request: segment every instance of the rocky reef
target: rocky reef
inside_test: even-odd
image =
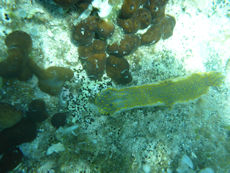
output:
[[[229,102],[230,70],[229,49],[229,3],[225,1],[189,0],[182,1],[176,0],[52,0],[17,1],[9,0],[0,2],[0,17],[2,24],[0,28],[0,44],[2,48],[0,54],[0,172],[76,172],[143,173],[159,172],[192,173],[229,172],[230,159],[229,134],[230,125],[229,116],[230,109]]]

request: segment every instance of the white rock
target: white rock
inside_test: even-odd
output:
[[[90,4],[87,9],[83,11],[83,12],[78,18],[78,19],[74,21],[74,25],[78,24],[80,21],[84,20],[89,17],[92,11],[92,5]]]
[[[181,165],[187,165],[189,168],[193,169],[193,164],[191,160],[187,155],[183,155],[181,162]]]
[[[99,10],[98,15],[102,18],[103,18],[107,17],[110,13],[112,9],[112,7],[108,2],[108,0],[94,0],[92,3],[93,7],[98,9]]]
[[[60,127],[57,131],[57,133],[59,133],[63,135],[73,134],[73,135],[77,136],[77,133],[76,135],[74,131],[80,126],[76,125],[74,125],[66,128]]]
[[[55,152],[57,153],[60,152],[65,151],[65,149],[63,145],[63,143],[62,145],[59,141],[59,143],[51,145],[47,150],[46,154],[49,155]]]
[[[150,173],[151,171],[151,167],[149,165],[145,164],[144,166],[143,164],[143,169],[144,173]]]
[[[195,173],[194,169],[193,171],[193,167],[194,167],[192,162],[190,158],[186,155],[183,155],[180,161],[179,165],[180,166],[176,169],[177,173]]]

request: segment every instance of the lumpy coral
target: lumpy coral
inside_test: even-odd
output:
[[[135,17],[136,19],[139,23],[139,28],[142,29],[143,29],[149,26],[150,25],[152,20],[151,13],[148,9],[144,8],[140,8],[142,9],[138,9],[134,15],[134,19]]]
[[[119,84],[126,84],[132,81],[132,77],[129,71],[129,66],[128,61],[123,57],[132,53],[140,46],[158,42],[161,38],[166,39],[172,35],[176,22],[175,18],[169,15],[165,15],[165,8],[168,1],[166,0],[142,0],[138,1],[134,0],[124,0],[123,4],[117,19],[117,24],[122,28],[125,33],[119,43],[115,42],[107,46],[106,39],[112,35],[115,28],[113,24],[101,19],[96,15],[90,15],[87,19],[83,20],[74,27],[72,37],[74,42],[79,46],[78,51],[80,60],[89,78],[96,80],[102,77],[105,66],[107,75],[114,81]],[[136,31],[147,29],[144,33],[140,34]],[[108,58],[106,57],[106,53],[113,55]],[[106,65],[105,63],[106,58]]]
[[[147,4],[146,2],[144,6],[150,10],[152,16],[155,21],[162,17],[164,17],[165,13],[165,8],[168,1],[169,0],[149,0]]]
[[[90,45],[86,46],[80,46],[78,47],[78,51],[80,59],[86,59],[88,57],[93,55],[94,54],[100,53],[104,53],[106,48],[106,42],[102,40],[95,39]]]
[[[130,18],[137,10],[143,2],[142,1],[144,0],[139,1],[135,0],[124,0],[124,2],[121,9],[120,13],[120,17],[123,18]]]
[[[140,38],[138,36],[129,34],[126,34],[122,40],[121,39],[120,44],[116,43],[112,43],[114,44],[108,46],[107,48],[107,52],[112,55],[119,56],[117,57],[122,57],[128,55],[137,49],[137,48],[140,44]]]
[[[162,27],[162,35],[161,33],[162,39],[166,39],[173,35],[173,30],[175,26],[176,22],[176,21],[174,17],[169,15],[165,15],[165,16],[162,20],[162,25],[161,23]]]
[[[74,28],[72,36],[73,40],[79,45],[87,45],[91,44],[94,38],[95,34],[95,32],[94,32],[96,28],[95,26],[97,25],[97,18],[95,17],[91,17],[87,19],[82,21],[77,25]]]
[[[209,72],[207,73],[195,73],[188,77],[175,80],[168,80],[158,83],[139,86],[135,86],[121,89],[110,88],[103,91],[96,97],[95,103],[98,107],[100,112],[104,114],[112,114],[123,110],[132,109],[138,107],[149,106],[153,106],[159,104],[163,104],[170,107],[174,104],[179,102],[186,102],[190,100],[193,100],[208,92],[209,86],[218,86],[223,82],[223,77],[221,73],[217,72]]]
[[[138,21],[133,17],[132,18],[124,19],[118,19],[118,22],[117,22],[119,26],[121,26],[123,28],[124,32],[129,33],[136,33],[140,27],[140,25]]]
[[[161,39],[161,35],[162,31],[161,26],[160,24],[155,24],[151,26],[144,34],[140,35],[141,39],[141,44],[144,45],[152,43],[156,44],[154,43],[156,43]]]
[[[168,0],[148,0],[139,1],[129,0],[125,0],[121,10],[120,15],[118,19],[118,25],[120,25],[126,33],[135,33],[140,29],[144,29],[150,26],[148,30],[144,34],[140,34],[141,40],[141,44],[144,45],[148,44],[155,43],[161,39],[161,38],[165,39],[169,38],[172,34],[175,26],[176,21],[175,18],[169,15],[165,15],[165,8],[168,1]]]
[[[129,18],[128,19],[118,18],[118,25],[120,25],[126,33],[134,33],[138,31],[139,29],[143,29],[147,27],[151,24],[152,20],[151,14],[149,10],[145,8],[139,8],[141,9],[137,9],[135,13]]]
[[[100,19],[99,18],[97,25],[96,31],[94,32],[96,32],[96,36],[101,39],[105,39],[109,37],[113,34],[114,30],[114,25],[111,23],[107,21]]]
[[[87,74],[90,79],[97,80],[101,78],[104,72],[105,68],[106,56],[107,58],[105,51],[106,47],[106,43],[105,39],[111,36],[114,30],[114,28],[113,24],[107,22],[99,18],[94,16],[90,16],[90,17],[78,24],[73,32],[73,39],[78,43],[76,44],[80,45],[78,49],[80,59],[84,69],[85,69]],[[80,35],[84,35],[83,37]]]
[[[79,46],[78,50],[80,59],[83,67],[85,69],[87,74],[90,79],[97,80],[101,78],[104,72],[105,68],[106,57],[105,50],[106,46],[106,42],[101,40],[95,39],[92,44],[88,46]]]
[[[93,80],[99,79],[101,78],[103,74],[105,69],[106,55],[105,53],[100,53],[96,54],[92,54],[94,55],[88,57],[88,58],[84,60],[83,66],[86,71],[87,74],[90,79],[95,79]]]
[[[94,38],[96,33],[96,37],[100,39],[105,39],[111,36],[114,31],[114,25],[111,23],[105,21],[95,16],[91,16],[86,19],[82,21],[74,27],[72,35],[73,40],[79,45],[87,45],[91,44]]]
[[[129,65],[126,59],[117,57],[112,55],[108,57],[106,61],[106,72],[109,77],[117,83],[120,84],[126,84],[132,81],[132,77],[129,71]]]

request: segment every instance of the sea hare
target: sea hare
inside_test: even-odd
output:
[[[95,103],[99,109],[100,112],[104,114],[113,114],[117,112],[138,107],[155,106],[161,104],[170,107],[176,103],[186,102],[190,100],[193,100],[198,98],[202,95],[207,93],[210,86],[217,86],[221,84],[223,80],[222,74],[218,72],[208,72],[206,73],[195,73],[190,76],[184,78],[180,78],[175,80],[167,80],[157,83],[131,87],[119,89],[109,88],[105,90],[98,94],[95,100]]]

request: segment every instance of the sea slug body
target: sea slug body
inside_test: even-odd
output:
[[[95,103],[98,108],[100,113],[105,114],[113,114],[125,110],[140,107],[150,106],[154,106],[160,104],[170,107],[176,103],[181,103],[185,102],[199,98],[203,94],[207,93],[210,86],[217,86],[221,84],[223,80],[223,75],[218,72],[206,72],[204,73],[195,73],[189,76],[184,78],[180,78],[173,80],[168,80],[162,81],[158,83],[142,85],[119,89],[109,88],[103,91],[96,96]]]

